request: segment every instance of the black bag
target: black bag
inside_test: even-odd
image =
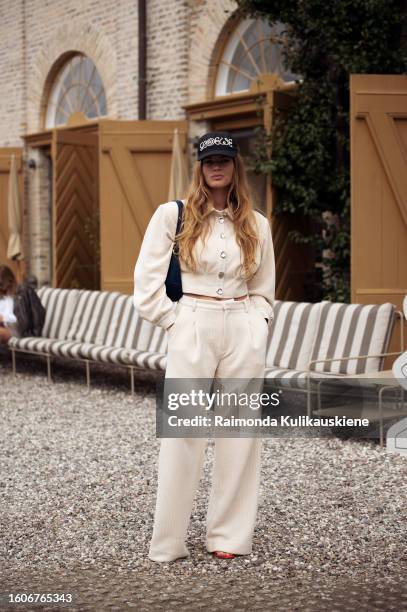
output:
[[[46,312],[35,289],[25,283],[21,283],[17,287],[14,299],[13,311],[16,317],[21,337],[37,336],[41,336],[42,329],[45,321]]]
[[[175,241],[165,282],[167,296],[173,301],[179,301],[183,294],[181,276],[181,272],[178,255],[178,243]],[[179,200],[176,200],[178,207],[178,217],[176,229],[176,234],[178,234],[181,228],[183,208],[183,202]]]

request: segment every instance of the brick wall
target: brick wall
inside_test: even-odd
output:
[[[208,99],[210,92],[218,49],[222,42],[223,37],[227,34],[227,26],[236,10],[237,6],[233,0],[208,0],[204,1],[196,0],[191,0],[190,7],[189,57],[188,80],[189,102],[193,103]]]
[[[147,3],[147,90],[148,94],[147,107],[147,115],[149,119],[182,119],[186,117],[182,106],[188,102],[188,8],[186,0],[166,0],[164,4],[161,0],[153,0]]]
[[[2,0],[0,6],[1,49],[0,60],[0,146],[5,147],[9,146],[19,147],[23,144],[19,136],[25,129],[25,99],[26,95],[25,66],[24,15],[23,10],[24,4],[22,0],[10,2]]]
[[[138,114],[138,8],[136,0],[87,0],[68,2],[64,0],[33,0],[29,2],[0,0],[0,89],[2,93],[0,101],[0,146],[25,146],[21,135],[43,131],[46,105],[50,89],[67,53],[80,50],[94,61],[104,83],[109,117],[136,121]],[[222,29],[237,5],[231,0],[147,0],[147,119],[182,119],[186,117],[182,105],[206,98],[215,48]],[[40,285],[50,281],[51,259],[50,176],[47,158],[41,149],[27,149],[25,157],[25,208],[24,219],[27,272],[37,275]],[[200,122],[190,127],[190,162],[193,155],[191,143],[193,138],[207,128],[208,123]],[[27,163],[30,158],[35,160],[37,169],[29,169]]]

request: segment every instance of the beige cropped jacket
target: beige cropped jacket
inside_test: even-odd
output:
[[[233,212],[227,208],[221,212],[212,207],[208,218],[209,230],[205,245],[200,237],[194,246],[197,263],[197,272],[193,272],[185,267],[184,263],[180,261],[183,292],[215,297],[231,298],[249,294],[251,304],[260,311],[270,324],[274,317],[275,275],[275,259],[270,225],[268,219],[255,210],[260,246],[256,254],[256,271],[253,277],[247,281],[242,278],[240,270],[241,259],[240,248],[236,240],[233,219]],[[133,303],[140,316],[154,324],[167,329],[174,323],[176,302],[172,302],[166,294],[165,282],[175,238],[178,213],[178,206],[174,200],[158,206],[151,218],[146,230],[134,271],[134,290]]]

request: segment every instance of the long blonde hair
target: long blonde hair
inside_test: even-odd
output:
[[[0,265],[0,299],[1,299],[8,295],[12,295],[15,293],[17,285],[17,281],[12,269],[5,265]]]
[[[196,161],[191,182],[187,191],[182,224],[180,233],[176,237],[178,241],[178,251],[179,257],[189,268],[195,272],[197,263],[194,256],[193,251],[196,242],[201,235],[204,242],[208,233],[209,225],[206,221],[210,214],[210,204],[213,204],[210,188],[206,184],[202,169],[201,162]],[[251,200],[249,194],[247,179],[244,164],[242,157],[238,154],[233,160],[234,164],[234,173],[227,197],[227,204],[232,210],[237,242],[243,255],[242,272],[243,277],[247,279],[253,275],[253,267],[255,263],[256,248],[259,242],[255,217]]]

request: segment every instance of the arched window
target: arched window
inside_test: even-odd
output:
[[[246,19],[240,23],[226,45],[219,64],[216,81],[215,95],[220,96],[249,90],[252,83],[259,80],[263,75],[276,75],[283,85],[299,79],[298,75],[293,74],[284,68],[283,57],[283,46],[287,44],[287,36],[283,34],[284,24],[278,23],[272,26],[263,20]]]
[[[67,123],[69,118],[75,113],[82,112],[84,116],[90,119],[106,114],[106,101],[105,92],[100,75],[91,59],[83,55],[76,55],[63,66],[56,78],[50,94],[46,116],[46,128],[50,128]]]

